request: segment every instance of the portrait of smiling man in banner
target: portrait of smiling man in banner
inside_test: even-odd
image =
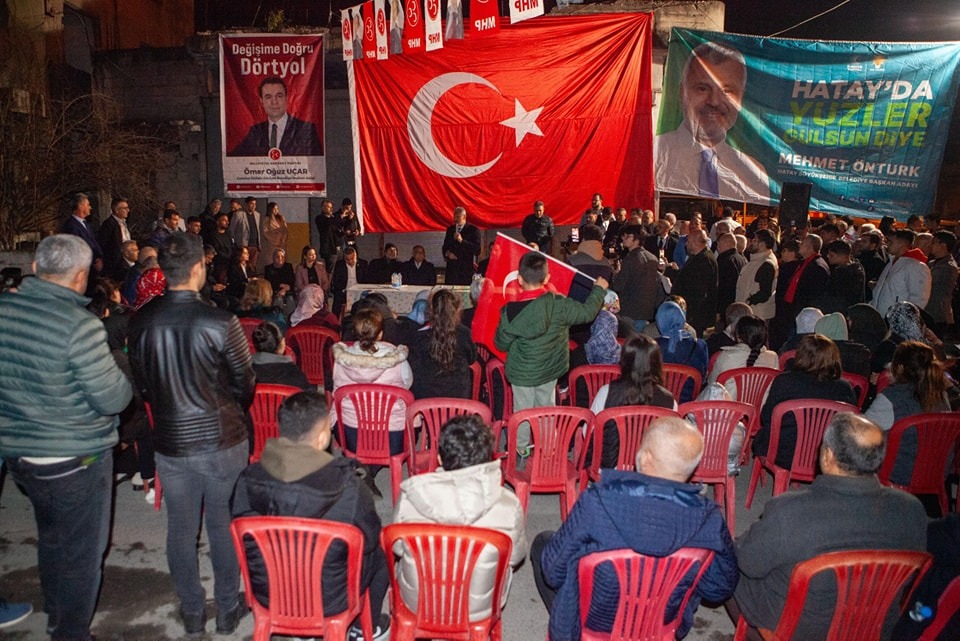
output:
[[[727,134],[736,123],[741,109],[747,80],[747,70],[743,55],[733,47],[713,42],[705,42],[693,49],[684,66],[679,87],[679,101],[683,119],[678,129],[659,134],[655,140],[655,182],[659,190],[716,198],[767,203],[770,197],[769,180],[765,168],[751,156],[731,146],[727,140]]]
[[[267,156],[273,148],[279,149],[283,155],[298,156],[319,156],[324,154],[315,124],[294,117],[287,112],[288,92],[287,84],[282,78],[274,76],[266,78],[259,83],[258,90],[259,99],[267,119],[252,125],[241,143],[229,152],[228,156]]]

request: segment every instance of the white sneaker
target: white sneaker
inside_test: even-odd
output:
[[[144,499],[147,503],[152,504],[155,502],[155,491],[152,486],[145,494]]]
[[[375,621],[373,628],[373,641],[388,641],[390,634],[390,616],[382,612]],[[355,625],[349,628],[348,635],[348,641],[366,641],[363,636],[362,630]]]

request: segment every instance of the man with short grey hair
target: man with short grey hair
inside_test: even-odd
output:
[[[702,598],[715,603],[725,601],[733,593],[737,580],[736,558],[732,541],[721,510],[713,501],[700,494],[700,486],[688,483],[703,454],[703,439],[696,428],[679,417],[666,417],[654,420],[644,433],[642,444],[636,456],[637,472],[604,469],[599,483],[584,491],[558,532],[540,533],[531,546],[530,555],[537,588],[550,614],[549,635],[553,641],[572,641],[580,638],[579,584],[577,570],[579,560],[590,553],[627,548],[642,554],[661,557],[668,556],[684,546],[715,551],[713,560],[695,587],[684,612],[678,612],[679,595],[689,588],[689,578],[681,582],[666,613],[667,618],[683,617],[677,629],[677,639],[685,636],[692,626],[694,614]],[[619,587],[609,574],[597,572],[593,594],[605,594],[602,604],[595,598],[586,617],[587,626],[598,633],[609,632],[613,627]]]
[[[84,295],[93,254],[87,243],[77,236],[62,234],[45,238],[36,249],[34,268],[37,277],[24,279],[16,294],[0,294],[0,453],[18,487],[28,496],[34,508],[38,532],[37,551],[44,610],[48,615],[48,628],[53,639],[90,639],[90,629],[101,581],[103,559],[108,541],[112,496],[112,447],[117,444],[118,415],[132,399],[132,387],[109,352],[105,328],[100,320],[84,308],[89,301]]]
[[[927,515],[918,499],[902,491],[882,486],[876,476],[885,455],[885,437],[880,428],[862,416],[846,412],[836,414],[825,431],[819,455],[820,475],[805,489],[776,497],[767,503],[762,516],[738,541],[737,554],[741,576],[734,599],[729,606],[731,613],[740,614],[754,627],[775,629],[785,602],[791,573],[798,563],[825,553],[846,550],[880,549],[925,551]],[[832,619],[836,598],[835,589],[814,582],[808,592],[804,610],[793,639],[824,639]],[[885,639],[890,639],[888,627]]]

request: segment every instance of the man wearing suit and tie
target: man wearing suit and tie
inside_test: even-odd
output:
[[[338,260],[335,264],[333,271],[331,288],[334,294],[334,313],[340,315],[342,307],[346,304],[346,289],[357,284],[369,282],[367,261],[359,258],[355,247],[349,246],[344,250],[343,260]]]
[[[244,140],[227,155],[232,156],[266,156],[273,148],[278,148],[283,155],[302,156],[319,156],[323,154],[321,142],[314,124],[298,119],[287,113],[287,87],[285,81],[278,77],[269,77],[260,82],[259,95],[267,120],[257,123],[250,127]]]
[[[654,234],[647,237],[644,242],[644,247],[655,256],[662,256],[668,263],[673,261],[677,240],[670,233],[673,227],[670,221],[664,217],[657,221]]]
[[[104,255],[101,247],[86,221],[92,212],[89,197],[83,193],[76,193],[71,200],[72,214],[62,225],[61,232],[80,237],[88,244],[93,253],[93,257],[88,278],[88,287],[87,291],[91,291],[104,268]]]
[[[122,246],[125,241],[132,240],[127,224],[130,209],[128,201],[123,198],[114,198],[111,203],[112,215],[102,222],[97,238],[103,254],[104,264],[104,275],[115,280],[122,280],[122,274],[128,266],[122,259]]]

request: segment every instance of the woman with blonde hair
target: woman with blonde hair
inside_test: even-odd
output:
[[[313,247],[305,246],[301,253],[301,261],[297,266],[295,272],[295,287],[298,293],[311,284],[320,286],[325,293],[328,293],[330,289],[330,279],[323,260],[318,260],[318,253]]]
[[[282,312],[273,305],[273,289],[270,283],[265,279],[256,277],[250,279],[246,284],[237,315],[241,317],[255,318],[276,324],[284,333],[288,326],[288,321]]]

